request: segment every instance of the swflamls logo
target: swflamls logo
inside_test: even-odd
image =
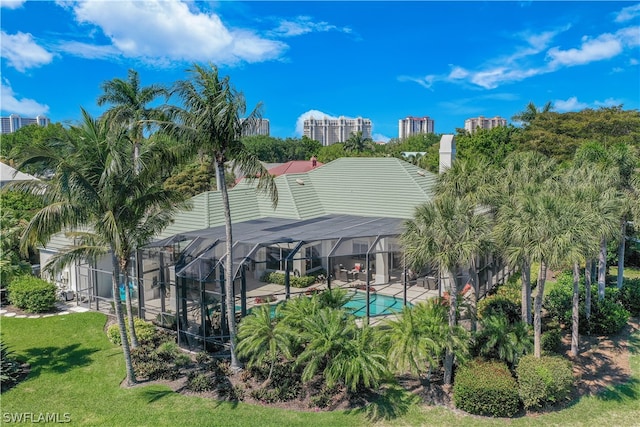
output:
[[[71,423],[71,414],[67,413],[59,413],[55,412],[51,413],[48,412],[44,413],[27,412],[21,413],[17,413],[3,412],[2,417],[4,423]]]

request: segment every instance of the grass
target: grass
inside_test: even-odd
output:
[[[605,425],[626,426],[637,425],[640,418],[640,333],[636,332],[632,339],[634,353],[632,357],[633,378],[629,383],[612,388],[601,395],[582,399],[563,411],[527,418],[507,420],[479,418],[454,412],[447,409],[420,405],[414,397],[401,390],[393,389],[388,393],[387,398],[362,410],[327,412],[297,412],[238,403],[219,402],[197,397],[184,396],[173,392],[167,387],[156,385],[125,389],[118,386],[124,377],[124,365],[121,350],[109,343],[103,331],[105,316],[98,313],[84,313],[37,319],[1,318],[2,337],[12,350],[31,364],[31,373],[25,381],[2,395],[2,413],[69,413],[73,425],[138,426],[173,426],[183,424],[205,426],[249,426],[256,425],[267,426],[325,426],[390,425],[406,426],[423,425],[498,426],[557,425],[570,426]]]
[[[630,267],[626,266],[624,270],[624,277],[627,278],[635,279],[640,278],[640,268],[636,267]],[[610,266],[609,268],[609,272],[608,274],[613,276],[617,276],[617,266]]]

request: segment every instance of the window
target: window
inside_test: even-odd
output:
[[[305,248],[305,270],[308,271],[315,268],[322,266],[320,255],[320,244],[311,246]]]
[[[267,255],[266,268],[270,270],[280,270],[284,271],[286,267],[285,264],[285,260],[290,253],[292,253],[290,249],[283,248],[277,247],[267,247]]]

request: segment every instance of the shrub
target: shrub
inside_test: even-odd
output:
[[[543,352],[547,353],[555,354],[559,352],[562,340],[562,333],[560,327],[550,329],[542,333],[541,338],[541,347]]]
[[[540,359],[532,356],[525,356],[520,361],[516,371],[518,382],[518,392],[523,403],[526,408],[540,408],[547,404],[551,404],[560,402],[569,398],[574,379],[573,378],[572,367],[570,362],[560,356],[542,356]]]
[[[290,286],[297,288],[303,288],[308,287],[315,283],[317,279],[316,275],[296,276],[290,273]],[[263,275],[260,280],[264,282],[277,284],[284,286],[285,284],[285,273],[271,272]]]
[[[174,360],[177,356],[181,354],[181,351],[178,346],[175,342],[164,342],[158,347],[156,351],[155,351],[159,358],[166,361],[170,361]]]
[[[597,294],[597,285],[592,285],[591,315],[588,322],[585,315],[584,286],[581,282],[580,293],[580,333],[614,334],[620,331],[626,324],[630,313],[623,307],[621,299],[626,297],[627,290],[623,291],[613,287],[606,287],[604,300],[599,300]],[[557,286],[545,297],[544,305],[549,315],[554,319],[563,324],[570,324],[572,312],[573,282],[566,273],[559,276]]]
[[[188,375],[185,387],[186,389],[195,392],[203,392],[212,390],[214,387],[214,380],[209,375],[202,373],[198,373],[192,372]]]
[[[596,298],[592,305],[592,312],[588,323],[588,327],[591,333],[608,335],[618,333],[627,323],[630,313],[620,304],[610,299],[605,297],[605,299],[600,301]]]
[[[324,385],[317,394],[310,397],[309,402],[309,407],[326,408],[329,406],[338,392],[339,391],[337,387],[328,387]]]
[[[501,417],[511,417],[519,411],[520,403],[516,382],[505,363],[493,361],[487,362],[476,360],[466,365],[461,367],[456,375],[453,391],[453,396],[456,407],[473,414]]]
[[[55,306],[57,289],[55,285],[46,281],[30,275],[24,275],[16,278],[8,285],[8,298],[10,303],[23,310],[34,313],[44,312],[53,310]]]
[[[139,318],[134,318],[134,324],[138,339],[141,344],[150,343],[156,338],[156,330],[154,325]],[[107,330],[107,336],[110,341],[117,345],[122,345],[119,328],[117,323],[116,323],[109,326]],[[127,318],[125,318],[125,323],[127,332],[127,336],[129,336],[129,328]]]
[[[0,341],[0,382],[1,386],[0,390],[4,391],[10,388],[14,385],[18,383],[23,375],[23,371],[20,363],[15,358],[12,352],[8,348],[4,342]]]
[[[622,287],[619,292],[618,299],[624,308],[630,312],[632,316],[640,316],[640,278],[636,279],[625,279]]]
[[[519,305],[512,300],[504,296],[494,295],[480,301],[478,312],[480,318],[484,318],[492,316],[501,316],[506,317],[510,324],[513,324],[521,320],[521,309]]]

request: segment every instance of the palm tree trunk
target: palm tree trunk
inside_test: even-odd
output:
[[[457,324],[457,267],[449,268],[450,285],[449,294],[449,308],[448,321],[450,336],[453,336],[454,330]],[[447,348],[445,356],[444,370],[445,368],[444,377],[444,385],[452,385],[452,377],[454,356],[451,349]]]
[[[521,317],[522,321],[530,325],[532,324],[531,307],[531,266],[527,260],[522,260],[521,273],[522,286],[521,297]]]
[[[127,313],[127,319],[129,328],[129,332],[131,339],[131,347],[135,348],[139,347],[139,343],[137,338],[137,334],[135,330],[135,325],[130,292],[129,285],[128,259],[120,259],[120,266],[121,270],[124,274],[125,302]]]
[[[242,368],[237,357],[235,348],[236,342],[235,302],[235,296],[233,292],[233,279],[232,234],[232,228],[230,207],[228,193],[226,186],[222,185],[219,189],[221,193],[224,209],[226,240],[225,285],[225,300],[227,317],[227,321],[230,337],[231,369],[237,371]],[[224,177],[224,161],[216,158],[216,163],[217,173]]]
[[[621,222],[621,240],[618,247],[618,258],[617,281],[617,286],[619,290],[623,284],[624,270],[625,244],[626,242],[626,220],[624,217]]]
[[[603,300],[605,295],[606,277],[607,246],[605,238],[601,239],[599,255],[598,260],[598,299]]]
[[[541,338],[542,322],[541,316],[542,304],[547,268],[545,261],[541,259],[537,284],[537,290],[534,303],[534,357],[541,358]]]
[[[113,268],[112,283],[112,287],[114,306],[117,321],[120,333],[123,351],[125,359],[126,375],[126,384],[130,386],[137,382],[132,364],[131,353],[125,324],[124,315],[122,311],[122,304],[119,292],[118,279],[120,275],[120,269],[119,264],[115,255],[112,255],[112,264]]]
[[[475,256],[471,262],[471,266],[469,270],[469,275],[473,283],[472,289],[473,295],[472,295],[470,311],[471,323],[471,331],[474,332],[477,330],[477,308],[479,289],[479,279],[477,270]]]
[[[579,343],[579,288],[580,272],[580,268],[579,264],[575,261],[573,268],[573,289],[572,312],[572,324],[571,347],[571,353],[573,357],[577,357],[578,353]]]
[[[588,321],[590,319],[591,309],[591,294],[592,276],[593,260],[587,258],[585,269],[585,316]]]

